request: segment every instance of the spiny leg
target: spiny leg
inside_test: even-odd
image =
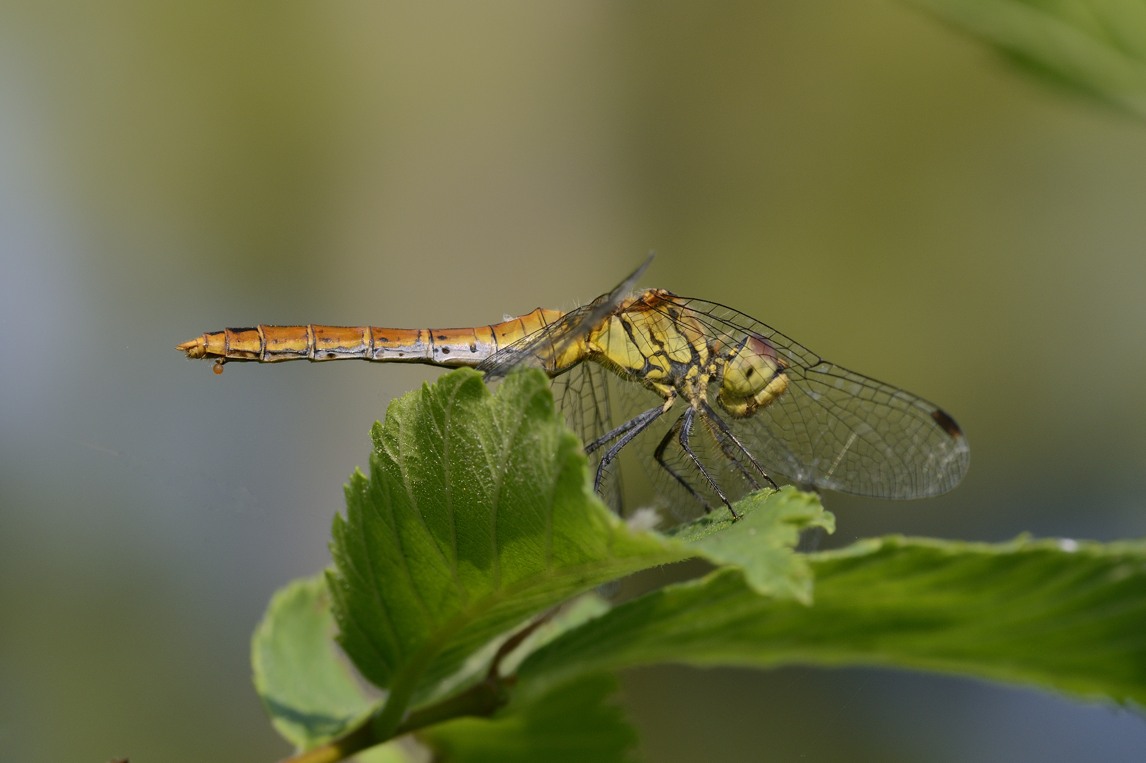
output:
[[[680,474],[665,460],[664,454],[670,442],[680,433],[684,416],[682,413],[665,433],[654,452],[654,457],[658,464],[690,494],[696,501],[702,505],[706,514],[711,512],[712,508],[707,499],[703,496]]]
[[[586,453],[591,453],[610,441],[627,433],[636,427],[639,431],[644,428],[661,413],[665,410],[663,405],[659,405],[637,415],[616,427],[585,446]]]
[[[759,489],[760,485],[748,471],[737,455],[731,451],[730,441],[748,462],[773,489],[779,489],[778,485],[751,453],[735,435],[727,424],[706,402],[702,402],[702,414],[705,420],[715,426],[723,436],[719,436],[714,431],[713,436],[720,446],[722,451],[737,467],[745,478],[755,489]]]
[[[720,448],[725,457],[736,469],[744,480],[748,483],[752,490],[758,490],[761,486],[756,477],[742,461],[745,454],[742,450],[738,453],[733,442],[730,442],[726,432],[718,426],[710,423],[707,417],[703,417],[709,433]]]
[[[696,409],[690,406],[682,416],[683,424],[680,429],[679,441],[683,451],[687,454],[710,487],[717,495],[729,510],[734,520],[739,519],[739,515],[735,510],[727,497],[716,481],[704,466],[689,444]]]
[[[594,483],[594,490],[598,491],[602,482],[605,469],[608,465],[630,441],[642,432],[666,410],[663,404],[647,410],[619,426],[585,447],[586,454],[591,453],[612,439],[620,437],[603,455],[597,468]]]

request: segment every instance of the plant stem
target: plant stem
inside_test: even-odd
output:
[[[278,763],[335,763],[368,748],[380,743],[386,740],[375,740],[371,723],[367,723],[336,740],[308,751],[283,759]]]
[[[483,681],[456,695],[447,698],[439,702],[411,712],[388,738],[380,738],[375,731],[374,719],[334,741],[297,755],[282,759],[279,763],[334,763],[366,749],[427,726],[462,717],[489,717],[507,701],[506,689],[514,680],[488,677]]]
[[[391,723],[380,724],[392,703],[388,702],[363,725],[336,740],[297,755],[282,759],[279,763],[334,763],[368,748],[431,725],[462,717],[489,717],[508,701],[507,690],[517,679],[513,676],[501,677],[499,669],[502,661],[538,628],[550,620],[560,608],[556,607],[537,617],[529,624],[508,638],[497,651],[484,680],[457,694],[439,702],[411,712],[389,733],[379,733],[379,729],[389,728]]]

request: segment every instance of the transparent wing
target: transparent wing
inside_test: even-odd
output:
[[[612,376],[603,366],[593,362],[582,362],[552,380],[552,388],[556,403],[565,416],[567,422],[584,444],[592,443],[608,432],[614,422]],[[619,471],[609,470],[599,490],[602,500],[617,513],[623,513],[622,484]],[[598,449],[589,455],[590,480],[595,475],[603,455],[604,449]]]
[[[477,366],[478,370],[486,374],[487,378],[501,378],[517,367],[538,367],[552,374],[564,371],[555,367],[554,360],[563,356],[570,347],[578,342],[583,342],[589,331],[600,324],[615,312],[619,304],[633,292],[635,283],[652,261],[651,254],[637,269],[612,290],[584,306],[565,313],[559,320],[499,350]]]
[[[652,261],[651,254],[638,268],[611,291],[599,297],[589,304],[564,314],[560,320],[501,349],[476,367],[490,380],[496,380],[521,367],[537,367],[555,375],[552,386],[555,399],[570,426],[581,438],[583,443],[594,442],[608,431],[613,420],[610,398],[610,374],[600,365],[590,362],[580,362],[566,369],[556,369],[555,359],[564,356],[569,348],[577,342],[583,342],[588,333],[615,312],[619,304],[633,291],[636,282]],[[615,511],[620,512],[622,507],[620,476],[614,472],[601,488],[601,498]],[[594,474],[602,456],[601,450],[590,455],[590,473]]]
[[[774,469],[798,485],[884,498],[905,499],[932,496],[952,490],[962,479],[969,465],[969,449],[964,435],[950,416],[923,398],[829,362],[773,328],[726,306],[703,300],[677,297],[671,302],[701,325],[707,336],[725,346],[739,346],[747,336],[760,338],[773,347],[785,368],[790,383],[785,393],[747,418],[735,419],[714,407],[745,447],[767,469]],[[715,388],[709,398],[715,401]]]

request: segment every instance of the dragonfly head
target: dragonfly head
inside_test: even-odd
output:
[[[750,416],[760,408],[766,406],[786,391],[789,381],[785,371],[785,364],[777,355],[775,348],[761,337],[751,334],[735,345],[725,357],[718,396],[718,402],[722,409],[737,419]]]

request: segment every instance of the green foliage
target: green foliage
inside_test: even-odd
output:
[[[1146,117],[1146,7],[1135,0],[1112,0],[1097,3],[1090,0],[909,0],[993,47],[1032,73],[1085,94],[1096,97],[1141,118]]]
[[[1051,688],[1079,696],[1146,704],[1146,543],[1068,545],[1028,540],[992,545],[888,537],[859,543],[842,551],[811,556],[815,580],[815,606],[758,596],[737,576],[722,569],[700,580],[666,588],[620,606],[582,628],[568,633],[529,656],[519,670],[523,683],[540,679],[558,683],[573,676],[658,662],[769,667],[781,664],[884,665],[962,674]]]
[[[293,584],[276,596],[253,641],[256,684],[278,731],[305,751],[296,761],[332,761],[412,731],[443,760],[630,760],[634,737],[612,699],[615,671],[654,662],[765,667],[783,664],[876,664],[974,675],[1111,700],[1143,702],[1146,688],[1146,544],[1067,544],[1025,540],[994,546],[890,537],[862,542],[841,552],[804,555],[793,550],[802,529],[833,526],[816,497],[790,489],[753,495],[739,504],[740,522],[719,511],[666,534],[631,529],[606,509],[591,491],[585,456],[554,408],[546,377],[536,371],[511,375],[492,395],[477,374],[463,369],[392,404],[384,423],[375,427],[370,479],[356,473],[347,488],[347,515],[334,523],[334,567],[325,576]],[[688,558],[704,558],[715,568],[708,575],[613,606],[591,590],[635,571]],[[330,635],[334,621],[346,656],[383,697],[373,699],[347,670]],[[381,754],[400,761],[405,751],[391,744]],[[581,594],[575,605],[552,609]]]
[[[252,640],[252,661],[255,684],[276,729],[284,738],[300,747],[327,741],[341,735],[365,718],[373,708],[373,702],[366,698],[347,665],[331,647],[335,629],[325,579],[320,575],[313,578],[295,581],[280,590],[272,599],[265,617],[256,630]]]
[[[491,396],[478,373],[466,370],[392,403],[385,424],[375,426],[371,480],[356,473],[347,489],[347,517],[334,522],[335,572],[329,577],[343,648],[368,680],[390,691],[387,721],[396,725],[410,700],[424,699],[474,651],[533,615],[594,587],[643,568],[689,557],[686,546],[654,535],[631,532],[598,501],[588,484],[586,461],[577,438],[563,428],[543,374],[518,374],[504,383],[497,397]]]
[[[435,761],[464,761],[471,763],[581,763],[588,761],[603,763],[632,761],[637,738],[612,697],[616,688],[616,678],[599,673],[585,675],[562,686],[541,700],[508,705],[505,712],[494,718],[462,718],[428,729],[421,737],[435,753]]]

